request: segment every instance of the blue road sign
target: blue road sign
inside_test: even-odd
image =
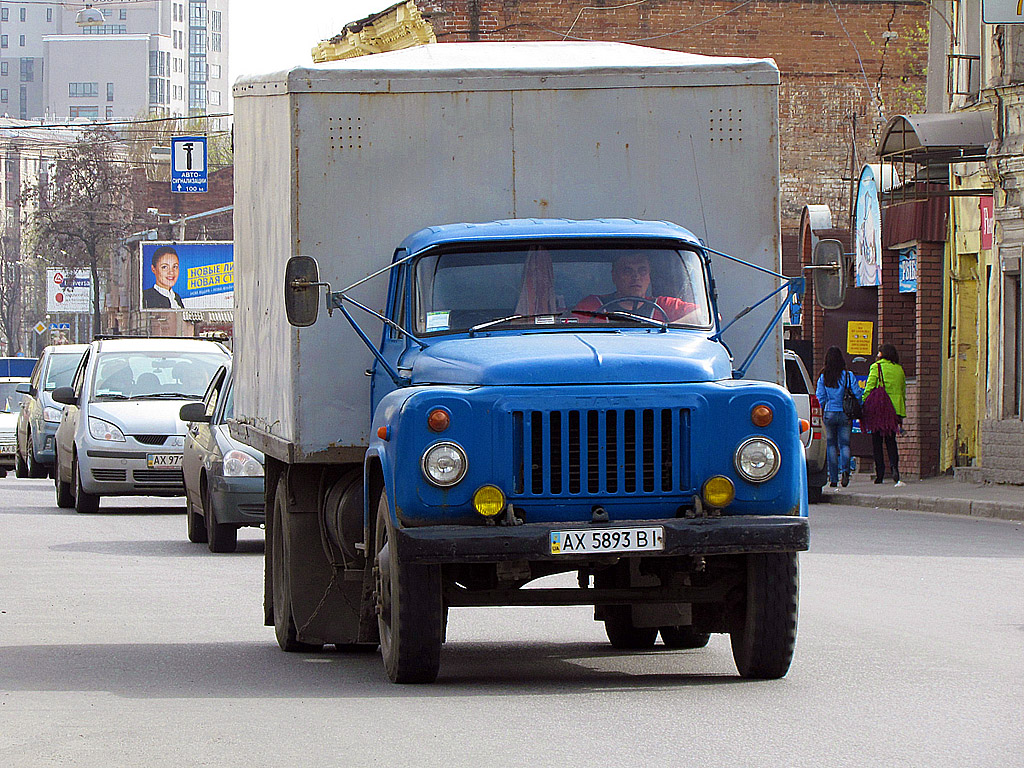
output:
[[[172,192],[179,193],[204,193],[208,191],[207,154],[207,137],[180,136],[171,138],[171,180]]]
[[[50,323],[49,329],[52,331],[66,330],[70,330],[71,326],[70,322],[62,322],[58,323]]]

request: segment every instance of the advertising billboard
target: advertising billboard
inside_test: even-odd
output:
[[[141,287],[140,306],[143,311],[232,310],[234,305],[233,243],[229,241],[199,241],[195,242],[145,242],[141,244]]]
[[[69,268],[65,267],[50,267],[46,269],[47,301],[47,313],[81,313],[88,314],[93,311],[92,303],[91,274],[88,267]]]

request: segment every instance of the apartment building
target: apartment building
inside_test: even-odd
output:
[[[0,112],[19,119],[76,120],[104,120],[157,116],[188,116],[226,111],[228,96],[228,0],[97,0],[92,6],[104,16],[101,24],[80,27],[76,20],[81,7],[57,3],[0,1]]]

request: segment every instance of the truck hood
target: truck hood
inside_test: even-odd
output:
[[[185,435],[185,427],[178,417],[181,406],[193,400],[142,400],[120,401],[93,401],[89,407],[89,415],[115,424],[127,435],[151,434],[174,435]]]
[[[420,352],[412,363],[412,384],[495,385],[554,385],[705,382],[731,378],[731,364],[725,348],[696,332],[630,332],[548,333],[475,337],[441,341]]]

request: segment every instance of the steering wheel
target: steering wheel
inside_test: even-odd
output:
[[[622,312],[635,313],[637,308],[635,304],[639,304],[642,306],[648,306],[660,313],[663,318],[663,322],[668,323],[670,319],[666,311],[652,299],[646,297],[634,296],[622,296],[611,299],[600,306],[596,311],[600,312],[609,310]],[[630,310],[624,309],[621,305],[626,302],[634,302],[634,309]]]

